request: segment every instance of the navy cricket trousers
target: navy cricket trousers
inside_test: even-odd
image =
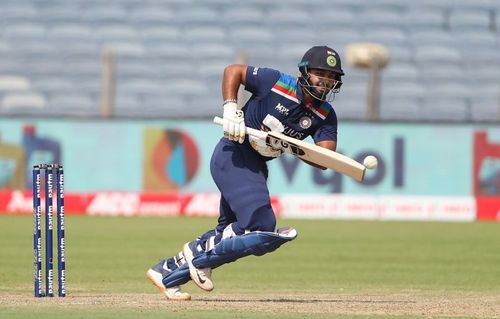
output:
[[[271,205],[269,191],[267,185],[268,170],[266,162],[261,155],[252,148],[247,140],[242,144],[222,138],[216,146],[212,156],[210,164],[211,174],[221,194],[220,213],[216,230],[220,234],[228,224],[234,223],[232,227],[234,232],[238,235],[243,234],[245,230],[254,231],[275,231],[276,219]]]

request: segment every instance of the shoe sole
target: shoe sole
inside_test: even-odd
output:
[[[212,291],[214,288],[213,283],[210,281],[207,285],[207,282],[201,282],[201,280],[198,275],[197,270],[192,263],[193,256],[189,247],[189,243],[185,243],[183,247],[183,251],[184,257],[189,266],[190,276],[191,278],[197,286],[203,290],[208,291]]]
[[[190,300],[191,296],[187,293],[181,293],[181,296],[175,297],[169,296],[167,292],[167,289],[162,283],[158,282],[158,278],[156,278],[155,271],[151,269],[149,269],[146,274],[148,279],[152,282],[152,284],[158,288],[167,299],[172,300]]]

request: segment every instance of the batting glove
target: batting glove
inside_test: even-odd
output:
[[[237,104],[233,102],[229,102],[224,104],[223,119],[223,126],[224,136],[230,140],[234,141],[238,141],[239,143],[243,143],[245,139],[246,128],[244,119],[244,115],[243,111],[237,109]]]

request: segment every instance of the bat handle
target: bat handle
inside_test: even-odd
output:
[[[246,129],[246,133],[247,135],[251,135],[261,139],[263,139],[265,140],[267,136],[267,133],[263,131],[262,131],[247,127]],[[219,125],[223,125],[223,119],[219,117],[214,117],[213,121],[214,123]]]

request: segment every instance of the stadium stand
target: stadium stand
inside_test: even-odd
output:
[[[276,68],[293,75],[297,74],[296,63],[308,47],[322,43],[330,44],[344,56],[349,43],[364,41],[381,43],[390,50],[391,62],[382,74],[380,116],[382,120],[414,121],[491,122],[498,118],[500,91],[500,1],[486,0],[316,0],[289,0],[284,6],[265,0],[232,1],[228,0],[208,0],[201,3],[194,0],[123,0],[110,2],[81,0],[66,2],[59,0],[4,0],[0,8],[0,115],[10,115],[99,116],[103,49],[112,49],[116,54],[116,76],[115,117],[209,117],[220,111],[220,82],[224,66],[244,56],[249,64]],[[365,120],[368,76],[365,70],[353,69],[344,57],[346,73],[342,90],[333,103],[342,119]],[[185,105],[197,105],[187,115]]]

